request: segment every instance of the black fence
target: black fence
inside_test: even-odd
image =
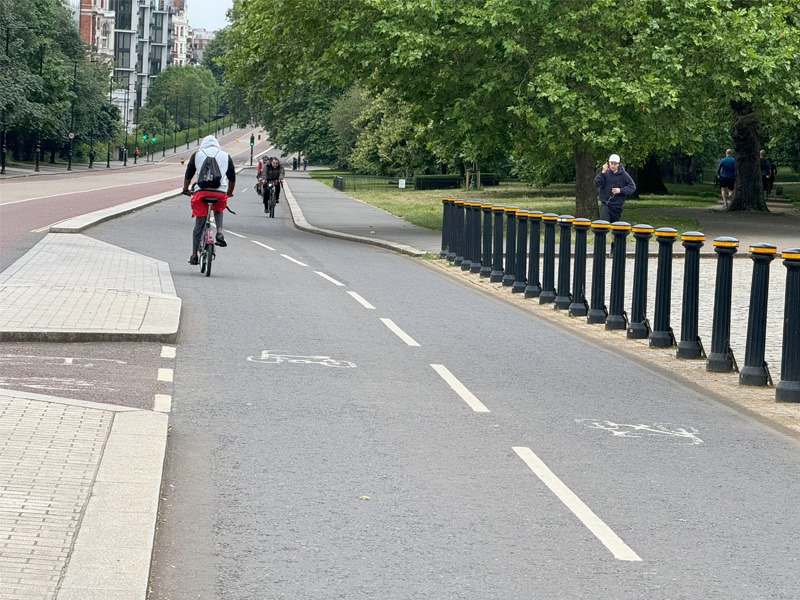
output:
[[[780,381],[775,388],[776,401],[800,402],[800,248],[789,248],[779,254],[775,246],[765,243],[750,245],[751,281],[746,306],[748,312],[743,366],[739,369],[731,344],[733,260],[740,243],[732,236],[713,239],[715,276],[701,275],[700,252],[706,241],[703,232],[679,232],[670,228],[655,229],[646,224],[598,221],[453,198],[443,198],[442,256],[464,270],[511,288],[512,292],[568,312],[571,316],[585,318],[588,324],[603,324],[607,330],[625,330],[628,339],[648,339],[650,348],[674,348],[679,359],[706,361],[706,371],[738,373],[740,385],[753,386],[773,385],[765,355],[767,335],[767,313],[771,262],[780,255],[786,270],[783,310]],[[701,282],[705,293],[713,285],[713,316],[710,351],[707,355],[699,333]],[[632,234],[634,250],[630,314],[624,310],[629,241]],[[670,326],[673,319],[672,287],[675,279],[680,279],[681,294],[679,338]],[[649,285],[649,244],[654,237],[658,247],[655,286]],[[684,250],[682,277],[673,278],[673,247],[679,240]],[[653,296],[655,308],[652,325],[647,315],[648,298]],[[608,258],[611,262],[610,286],[605,283]],[[593,253],[587,253],[589,231],[593,234]],[[587,277],[591,276],[591,297],[586,297]],[[556,255],[556,229],[560,237]],[[611,241],[611,252],[607,255],[607,241]]]
[[[333,187],[338,190],[343,191],[370,190],[376,190],[393,188],[396,189],[414,189],[414,178],[405,179],[394,177],[384,177],[361,175],[345,175],[343,176],[334,176],[333,181]]]

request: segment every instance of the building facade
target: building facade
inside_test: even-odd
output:
[[[114,43],[115,13],[110,7],[111,0],[81,0],[78,15],[78,25],[82,38],[88,46],[92,57],[98,57],[102,60],[114,61]]]

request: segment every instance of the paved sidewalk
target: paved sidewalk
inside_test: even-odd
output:
[[[0,389],[0,531],[0,599],[121,600],[146,598],[148,578],[166,441],[167,416],[163,414]],[[78,234],[96,223],[173,195],[164,193],[160,199],[148,198],[58,224],[58,230],[71,233],[51,233],[0,276],[0,341],[16,340],[85,340],[146,339],[174,341],[178,329],[180,306],[167,264]],[[414,256],[439,255],[441,233],[416,227],[311,179],[306,172],[287,172],[286,200],[296,226],[304,231],[371,244]],[[698,382],[711,382],[705,390],[729,396],[733,402],[772,422],[800,433],[800,407],[775,404],[771,389],[742,389],[735,386],[735,375],[706,373],[699,361],[674,361],[674,351],[647,351],[646,342],[621,342],[619,332],[606,332],[532,301],[438,261],[429,261],[436,268],[547,318],[560,320],[579,335],[616,346]],[[766,240],[781,249],[800,245],[796,228],[781,232],[768,217],[761,231],[775,235]],[[740,261],[743,272],[737,279],[735,302],[740,321],[747,307],[749,261]],[[780,320],[771,318],[772,336]],[[679,282],[681,269],[677,263],[673,271]],[[672,293],[677,305],[680,296],[677,286]],[[784,269],[776,259],[773,269]]]

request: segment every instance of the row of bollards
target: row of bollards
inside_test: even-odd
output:
[[[706,241],[703,232],[678,233],[675,229],[620,222],[597,221],[453,198],[442,198],[443,210],[441,256],[470,272],[509,287],[511,291],[567,311],[572,317],[585,317],[589,324],[603,324],[607,330],[626,330],[629,339],[648,339],[650,348],[675,348],[678,359],[705,359],[708,372],[739,372],[739,384],[762,387],[772,383],[765,359],[769,268],[777,253],[776,246],[758,243],[749,248],[753,266],[744,365],[739,371],[730,344],[733,280],[733,255],[738,251],[738,239],[720,236],[712,242],[717,255],[711,348],[707,356],[699,334],[700,251]],[[780,382],[776,386],[777,401],[800,402],[800,248],[791,248],[781,254],[787,272]],[[684,262],[680,338],[676,340],[670,321],[673,247],[679,237],[685,251]],[[655,236],[658,246],[655,303],[652,326],[647,316],[649,242]],[[632,232],[635,243],[631,312],[628,316],[624,309],[627,250],[627,239]],[[591,293],[588,302],[585,295],[589,230],[594,234]],[[606,306],[606,246],[611,233],[611,277],[609,302]],[[556,273],[555,231],[559,228],[558,269]],[[574,251],[572,244],[573,229],[575,233]]]

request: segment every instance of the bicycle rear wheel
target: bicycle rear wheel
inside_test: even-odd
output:
[[[214,256],[214,250],[213,245],[207,244],[205,253],[206,255],[206,262],[205,266],[206,268],[205,273],[206,277],[210,277],[212,264]]]
[[[274,186],[270,189],[269,208],[269,217],[274,219],[274,215],[276,200],[276,196],[277,194]]]

